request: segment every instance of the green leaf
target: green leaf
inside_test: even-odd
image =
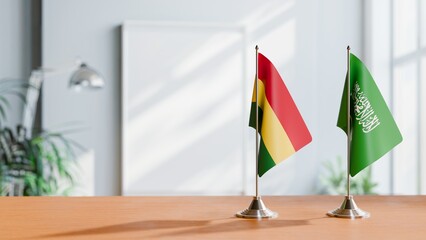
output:
[[[19,142],[21,147],[11,147],[18,138],[14,132],[6,128],[0,129],[0,151],[3,152],[3,156],[10,156],[0,159],[4,163],[0,163],[0,188],[6,184],[6,180],[3,176],[7,173],[8,169],[21,169],[26,171],[24,181],[25,186],[24,191],[24,195],[52,195],[60,193],[60,188],[71,186],[70,188],[75,185],[75,179],[72,174],[73,166],[77,166],[76,162],[70,161],[75,159],[74,150],[78,144],[74,144],[72,140],[57,132],[53,132],[43,131],[43,133],[32,138]],[[16,162],[14,157],[18,155],[23,157],[22,161]]]

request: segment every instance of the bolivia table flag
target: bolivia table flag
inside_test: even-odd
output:
[[[352,177],[384,155],[402,141],[402,136],[376,84],[371,75],[363,63],[354,55],[350,53],[350,87],[351,91],[350,128],[352,139],[350,147],[350,173]],[[338,119],[337,126],[347,133],[347,86],[348,82],[346,78]]]
[[[274,66],[266,57],[259,53],[258,58],[258,107],[259,133],[261,137],[259,150],[258,163],[258,174],[261,176],[270,169],[293,154],[304,146],[311,142],[312,138],[308,129],[279,73]],[[251,108],[249,126],[256,128],[256,90],[254,88]]]

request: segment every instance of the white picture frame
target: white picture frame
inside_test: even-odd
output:
[[[245,192],[245,181],[248,111],[250,103],[245,101],[251,97],[247,94],[248,84],[246,70],[247,61],[246,50],[246,33],[244,28],[239,26],[204,23],[193,23],[126,21],[122,26],[122,90],[121,98],[122,195],[239,195]]]

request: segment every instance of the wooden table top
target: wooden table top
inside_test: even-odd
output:
[[[174,239],[358,239],[426,239],[426,196],[355,196],[358,206],[371,213],[371,218],[352,220],[326,217],[325,213],[339,206],[343,200],[343,196],[290,196],[262,197],[265,203],[270,209],[279,213],[279,218],[268,220],[252,220],[236,218],[233,214],[249,206],[252,197],[230,197],[13,197],[0,197],[0,239],[153,239],[157,238]]]

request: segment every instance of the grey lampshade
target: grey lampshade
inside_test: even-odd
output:
[[[81,88],[98,89],[102,88],[104,85],[104,80],[102,76],[96,71],[88,66],[84,63],[82,63],[75,72],[71,76],[69,84],[70,88],[79,89]]]

